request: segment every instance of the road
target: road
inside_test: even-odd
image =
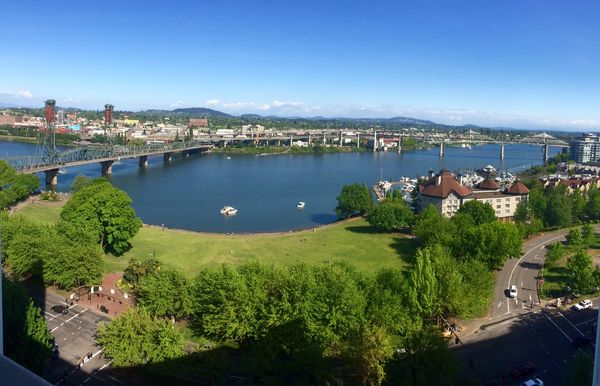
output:
[[[494,379],[499,379],[507,385],[518,385],[522,381],[510,379],[510,372],[522,363],[532,362],[538,367],[534,374],[544,380],[545,384],[551,386],[561,384],[566,363],[578,352],[586,352],[593,356],[593,345],[580,349],[575,348],[572,343],[577,336],[595,336],[598,307],[598,299],[593,299],[594,307],[580,312],[570,310],[560,311],[540,307],[537,291],[537,277],[543,265],[546,251],[545,246],[552,243],[563,240],[567,231],[563,230],[544,234],[524,243],[523,248],[524,254],[518,259],[510,259],[496,276],[495,299],[487,319],[478,320],[474,327],[461,336],[462,345],[454,346],[463,364],[462,372],[464,379],[482,383],[488,382]],[[508,298],[507,291],[512,284],[518,287],[518,295],[516,299]]]

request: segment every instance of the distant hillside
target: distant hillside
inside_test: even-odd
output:
[[[190,108],[180,108],[172,110],[172,112],[178,114],[183,114],[192,117],[203,117],[201,116],[210,117],[214,117],[231,118],[232,115],[215,110],[207,108],[197,107]]]

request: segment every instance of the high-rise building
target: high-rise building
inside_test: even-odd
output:
[[[591,133],[587,133],[582,135],[582,136],[571,142],[570,149],[570,158],[578,163],[587,164],[600,162],[600,138],[595,134]]]
[[[64,115],[65,115],[63,110],[59,110],[57,114],[57,124],[59,125],[63,125],[64,123]]]

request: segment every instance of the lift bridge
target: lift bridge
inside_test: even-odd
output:
[[[44,147],[41,155],[21,156],[4,159],[20,173],[35,173],[44,172],[46,176],[46,183],[55,186],[58,182],[58,175],[61,168],[84,165],[94,163],[100,163],[102,174],[111,174],[114,162],[124,159],[139,158],[139,166],[147,166],[149,156],[162,155],[165,161],[170,161],[174,153],[182,153],[184,157],[209,150],[214,145],[201,141],[192,140],[184,142],[176,142],[168,144],[149,144],[141,146],[113,146],[93,147],[83,146],[76,149],[60,152]]]

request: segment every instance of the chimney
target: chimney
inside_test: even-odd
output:
[[[433,170],[431,168],[428,173],[428,177],[431,178],[435,176],[435,174]]]
[[[441,174],[438,174],[436,180],[436,184],[438,187],[441,183],[441,181],[442,177]]]
[[[463,176],[464,175],[460,174],[459,173],[458,178],[459,185],[463,185]]]

